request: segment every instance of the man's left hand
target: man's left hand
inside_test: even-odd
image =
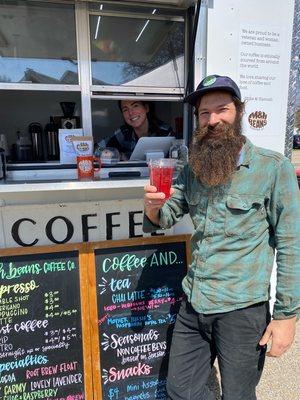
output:
[[[271,347],[267,353],[267,356],[274,357],[279,357],[288,350],[291,346],[293,342],[295,334],[296,326],[296,316],[289,319],[276,320],[272,320],[268,326],[266,330],[259,343],[262,346],[266,345],[272,339]]]

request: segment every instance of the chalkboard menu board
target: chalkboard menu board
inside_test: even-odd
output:
[[[162,400],[166,399],[166,380],[170,342],[174,325],[183,294],[181,284],[187,268],[186,241],[169,242],[165,239],[157,239],[149,244],[130,245],[95,250],[96,280],[99,338],[102,396],[102,400],[136,400],[153,399]]]
[[[84,399],[82,333],[81,318],[79,269],[78,250],[43,254],[34,254],[0,257],[0,400],[7,400],[55,399],[72,400]]]

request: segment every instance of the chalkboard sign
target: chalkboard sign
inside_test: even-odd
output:
[[[98,343],[100,356],[102,399],[124,400],[149,399],[166,400],[166,381],[169,351],[172,333],[183,294],[181,283],[187,269],[188,235],[183,235],[178,237],[152,238],[136,240],[134,245],[130,245],[130,241],[122,243],[117,247],[101,248],[95,250],[98,329]]]
[[[0,399],[10,400],[55,399],[74,400],[85,399],[84,386],[82,336],[80,292],[79,261],[79,251],[65,251],[41,254],[37,253],[0,257]]]

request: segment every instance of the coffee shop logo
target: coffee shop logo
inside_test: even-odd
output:
[[[78,146],[76,146],[78,151],[83,152],[88,151],[89,149],[89,147],[87,143],[85,142],[81,142],[76,145]]]
[[[251,127],[252,128],[256,130],[260,130],[264,128],[267,124],[267,114],[263,111],[253,111],[248,117],[248,121]]]
[[[91,171],[93,167],[92,161],[90,160],[84,159],[86,160],[81,160],[78,165],[78,167],[83,173],[87,173]]]
[[[66,136],[65,137],[65,141],[69,143],[71,143],[73,140],[73,135],[68,135]]]

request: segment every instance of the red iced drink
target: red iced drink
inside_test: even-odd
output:
[[[149,164],[150,180],[150,184],[157,188],[157,192],[161,192],[165,194],[166,199],[170,197],[170,190],[172,183],[173,174],[175,163],[173,159],[161,159],[157,160],[150,160]]]

